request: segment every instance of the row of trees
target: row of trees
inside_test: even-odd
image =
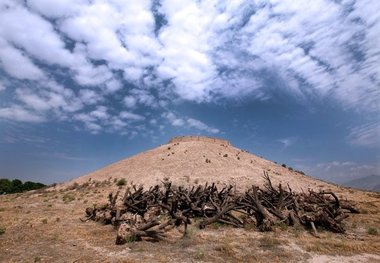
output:
[[[24,184],[21,180],[17,179],[12,180],[4,179],[0,179],[0,194],[6,194],[15,193],[33,190],[39,189],[44,187],[47,185],[40,183],[36,182],[26,181]]]

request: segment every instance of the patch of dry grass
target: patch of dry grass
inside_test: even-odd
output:
[[[300,245],[304,244],[304,247],[307,252],[311,252],[319,254],[334,255],[353,255],[363,253],[373,253],[380,254],[380,243],[376,242],[364,241],[348,239],[344,238],[340,239],[332,237],[327,239],[319,239],[311,238],[307,240],[303,239],[303,241]]]

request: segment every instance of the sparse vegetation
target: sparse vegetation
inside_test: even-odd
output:
[[[62,199],[64,203],[68,203],[73,201],[75,200],[75,196],[74,195],[70,193],[65,193],[67,194],[63,195]]]
[[[216,246],[215,249],[215,250],[220,252],[224,255],[223,256],[233,257],[235,254],[234,248],[231,242],[232,241],[226,240],[228,241],[225,241],[221,244]]]
[[[285,164],[280,165],[285,168],[288,166]]]
[[[228,157],[228,154],[224,154],[223,157]]]
[[[282,245],[281,241],[275,237],[267,235],[264,235],[259,241],[259,246],[265,250],[271,250],[275,247]]]
[[[122,186],[126,185],[126,181],[123,177],[122,179],[119,179],[116,184],[118,186]]]
[[[380,249],[379,195],[355,190],[337,187],[290,173],[288,169],[280,168],[281,163],[277,166],[272,163],[262,169],[269,172],[276,188],[280,179],[285,194],[284,203],[285,209],[279,209],[286,218],[284,221],[270,213],[273,231],[267,232],[259,232],[260,220],[253,215],[254,211],[230,212],[236,219],[228,215],[215,223],[206,226],[206,231],[198,228],[205,218],[201,215],[195,218],[191,212],[181,207],[187,204],[184,194],[179,201],[179,207],[176,211],[177,215],[188,215],[191,222],[186,231],[187,235],[181,238],[184,232],[183,223],[176,229],[174,225],[169,225],[172,230],[165,232],[166,236],[162,242],[136,242],[136,236],[127,237],[125,246],[114,246],[115,225],[102,226],[93,222],[82,223],[79,218],[83,219],[83,211],[85,207],[98,208],[105,204],[108,194],[112,191],[120,191],[116,208],[126,209],[121,203],[126,189],[120,190],[116,184],[119,178],[109,176],[115,174],[110,172],[100,177],[94,176],[88,187],[83,188],[82,182],[87,182],[88,177],[82,180],[77,189],[68,192],[66,185],[59,184],[56,189],[47,189],[47,191],[8,195],[0,195],[0,261],[9,262],[55,262],[64,260],[70,262],[78,260],[84,262],[128,260],[128,262],[150,261],[165,262],[171,261],[180,262],[304,262],[332,261],[377,262]],[[181,157],[198,160],[195,169],[206,168],[210,173],[206,177],[190,171],[174,173],[170,170],[166,173],[167,177],[157,176],[137,179],[126,177],[126,186],[133,194],[144,182],[144,191],[140,192],[144,197],[152,185],[157,184],[161,188],[172,180],[172,190],[176,195],[179,186],[188,189],[209,186],[214,182],[220,191],[227,184],[236,185],[236,192],[232,190],[228,203],[237,195],[242,195],[251,188],[255,173],[236,176],[226,168],[236,164],[236,149],[217,149],[212,153],[191,148],[187,155],[183,154],[186,144],[179,147],[171,145],[177,152],[178,156],[166,157],[161,163],[161,158],[168,153],[165,146],[160,150],[165,153],[154,159],[156,165],[183,164],[177,160]],[[363,213],[350,215],[341,222],[347,231],[346,235],[336,234],[323,229],[316,224],[319,238],[313,237],[310,226],[301,224],[297,226],[288,225],[288,214],[292,209],[290,203],[293,196],[298,202],[299,186],[305,185],[303,180],[308,181],[318,196],[319,189],[333,192],[339,197],[340,205],[344,205],[346,200],[355,202]],[[250,171],[262,166],[262,160],[241,153],[240,165],[249,167]],[[262,189],[257,192],[259,199],[264,198],[270,203],[278,199],[279,195],[266,195],[262,185],[257,185]],[[167,209],[157,216],[161,224],[173,219]],[[211,202],[206,202],[206,206],[201,205],[199,208],[207,207],[207,218],[213,218],[215,209]],[[304,215],[303,198],[309,194],[308,188],[304,188],[297,217]],[[220,173],[213,177],[212,171],[218,163],[227,174]],[[235,227],[223,222],[223,219],[232,220],[237,224],[244,222],[243,227]],[[139,210],[144,207],[144,200],[137,198],[135,203]],[[214,202],[220,209],[224,205],[215,194]],[[278,209],[277,203],[272,206],[264,202],[265,209]],[[287,196],[288,189],[287,180],[295,195]],[[103,217],[103,209],[96,213],[97,218]],[[334,204],[333,196],[329,196],[328,203]],[[205,159],[212,159],[212,165],[205,163]],[[72,198],[65,197],[65,205],[62,197],[67,194]],[[171,208],[171,194],[167,204]],[[221,158],[226,152],[229,156],[225,159]],[[175,169],[182,168],[182,165],[174,165]],[[101,187],[95,188],[96,179]],[[107,185],[102,179],[108,178]],[[140,215],[133,213],[133,218]],[[194,196],[188,195],[192,201]],[[157,230],[158,226],[149,230]],[[144,222],[151,222],[149,218]],[[143,237],[147,241],[152,239]]]
[[[191,182],[190,181],[190,176],[186,175],[184,177],[187,183]]]
[[[79,184],[76,182],[72,184],[72,185],[67,188],[67,190],[75,190],[79,188]]]
[[[353,242],[351,241],[347,242],[347,240],[330,238],[331,239],[326,239],[322,240],[318,239],[312,239],[304,245],[307,252],[312,252],[321,254],[340,255],[350,255],[360,253],[366,253],[375,251],[380,249],[380,246],[377,244],[371,244],[360,242]]]
[[[369,227],[367,233],[370,235],[378,235],[378,230],[377,229],[373,227]]]

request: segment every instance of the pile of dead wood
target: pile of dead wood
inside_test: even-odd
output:
[[[338,233],[345,233],[341,222],[348,217],[347,212],[360,213],[353,205],[346,201],[339,200],[333,192],[315,192],[310,190],[306,193],[299,193],[293,192],[289,185],[285,188],[280,184],[277,188],[273,186],[268,174],[264,173],[266,182],[263,190],[254,185],[244,193],[238,193],[234,186],[227,186],[220,189],[214,184],[189,187],[174,186],[169,182],[163,182],[162,186],[156,186],[146,190],[142,187],[131,186],[127,188],[123,196],[119,196],[119,192],[109,195],[109,203],[102,205],[97,205],[86,209],[86,220],[92,220],[107,224],[113,224],[118,230],[116,244],[122,244],[126,242],[136,241],[146,238],[157,240],[165,238],[166,232],[175,227],[184,226],[184,235],[186,235],[187,226],[192,223],[192,219],[197,219],[198,228],[202,229],[215,222],[231,225],[235,227],[243,227],[255,225],[259,231],[271,231],[276,225],[301,226],[312,229],[316,236],[318,227]]]

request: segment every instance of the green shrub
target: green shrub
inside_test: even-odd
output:
[[[3,235],[5,232],[5,228],[0,227],[0,235]]]
[[[121,186],[126,185],[126,181],[123,177],[122,179],[119,179],[116,184],[117,186]]]
[[[369,227],[367,232],[369,233],[367,234],[373,235],[377,235],[378,234],[378,230],[376,228],[370,227]]]

